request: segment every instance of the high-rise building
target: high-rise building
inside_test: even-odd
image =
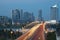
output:
[[[29,22],[30,18],[30,13],[28,12],[24,12],[24,19],[25,23],[28,22]]]
[[[35,18],[33,14],[34,13],[24,12],[23,11],[21,8],[20,12],[17,8],[16,10],[12,10],[12,24],[16,23],[20,23],[23,24],[21,23],[31,22],[35,20]]]
[[[34,21],[35,19],[34,15],[35,14],[31,13],[31,21]]]
[[[20,21],[23,21],[24,13],[23,14],[23,9],[21,9],[20,12]]]
[[[24,23],[24,13],[22,8],[20,11],[20,22],[21,24]]]
[[[25,12],[24,13],[24,19],[25,23],[28,23],[34,21],[34,17],[33,13]]]
[[[13,10],[12,11],[12,22],[15,23],[20,22],[20,11],[17,9]]]
[[[43,20],[42,17],[42,10],[39,10],[38,15],[38,21],[42,21]]]
[[[6,17],[4,16],[0,16],[0,22],[1,24],[5,23],[6,19]]]
[[[0,24],[11,24],[12,22],[12,20],[6,16],[0,16]]]
[[[55,6],[52,6],[50,11],[51,13],[50,14],[51,20],[55,20],[58,21],[58,9],[57,5],[53,5]]]

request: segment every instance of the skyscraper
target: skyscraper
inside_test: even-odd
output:
[[[32,22],[35,20],[33,13],[25,12],[24,13],[24,19],[25,23]]]
[[[38,15],[38,21],[42,21],[43,20],[42,17],[42,10],[39,10]]]
[[[24,22],[24,13],[22,8],[20,11],[20,23],[23,24]]]
[[[31,21],[34,21],[35,19],[33,12],[31,15]]]
[[[11,24],[12,22],[12,21],[9,17],[5,16],[0,16],[0,24]]]
[[[57,5],[53,5],[55,6],[52,6],[50,11],[51,13],[50,14],[51,20],[55,20],[58,21],[58,9]]]
[[[21,9],[20,12],[20,20],[23,21],[23,15],[24,17],[23,9]]]
[[[32,15],[28,12],[24,12],[24,19],[25,23],[30,21],[30,17],[32,16],[29,15]]]
[[[17,23],[21,23],[22,24],[27,22],[31,22],[35,20],[33,13],[25,12],[23,12],[22,8],[20,11],[17,9],[13,10],[12,11],[12,24]]]
[[[13,10],[12,11],[12,19],[13,23],[21,22],[20,21],[20,11],[17,9]]]

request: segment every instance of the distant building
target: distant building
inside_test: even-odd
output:
[[[35,20],[35,18],[33,14],[34,13],[24,12],[23,12],[22,8],[21,10],[15,9],[16,10],[12,10],[12,24],[16,23],[14,24],[18,23],[22,24],[27,22],[31,22]]]
[[[21,9],[20,12],[20,20],[23,21],[24,13],[23,14],[23,9]]]
[[[51,20],[56,20],[57,22],[59,18],[58,17],[59,12],[58,14],[58,9],[57,5],[53,5],[55,6],[52,6],[50,11],[51,13],[50,14]]]
[[[56,27],[56,39],[59,40],[60,40],[60,23],[58,23]]]
[[[20,22],[21,24],[24,23],[24,13],[22,8],[20,11]]]
[[[35,18],[33,13],[31,13],[31,21],[35,21]]]
[[[0,16],[0,24],[11,24],[12,22],[12,20],[6,16]]]
[[[35,18],[34,17],[33,13],[25,12],[24,13],[24,19],[25,23],[28,23],[34,21]]]
[[[12,11],[12,22],[15,23],[20,23],[20,11],[17,9],[13,10]]]
[[[39,10],[38,15],[38,21],[42,21],[43,20],[42,15],[42,10]]]

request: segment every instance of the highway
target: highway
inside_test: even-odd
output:
[[[43,25],[40,25],[39,28],[37,28],[36,32],[34,34],[31,39],[32,40],[45,40],[44,33]]]
[[[42,23],[40,24],[38,24],[33,27],[26,33],[16,39],[17,40],[45,40],[44,33],[44,24]]]

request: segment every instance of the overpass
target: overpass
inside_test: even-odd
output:
[[[17,40],[45,40],[44,32],[45,30],[45,23],[42,23],[38,24],[33,27],[26,33],[16,39]]]

